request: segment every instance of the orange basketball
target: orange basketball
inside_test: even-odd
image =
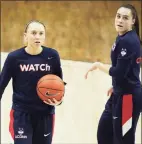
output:
[[[64,83],[62,79],[61,78],[57,76],[52,74],[47,74],[49,75],[46,75],[41,78],[40,79],[37,84],[37,93],[40,99],[44,101],[47,101],[47,103],[49,98],[52,102],[53,101],[53,97],[54,98],[59,101],[61,100],[64,95],[65,89]]]

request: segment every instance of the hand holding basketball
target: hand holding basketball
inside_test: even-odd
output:
[[[60,104],[63,100],[63,98],[59,101],[57,101],[54,97],[53,100],[55,102],[52,102],[49,98],[48,101],[42,101],[45,103],[49,105],[56,106]]]

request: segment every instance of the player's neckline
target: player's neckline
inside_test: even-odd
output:
[[[38,56],[42,54],[44,49],[44,47],[42,47],[42,51],[40,53],[36,54],[32,54],[27,52],[26,49],[26,45],[23,49],[25,54],[29,55],[30,56]]]

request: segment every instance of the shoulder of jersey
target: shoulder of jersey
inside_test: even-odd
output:
[[[9,56],[14,56],[12,57],[19,56],[21,53],[22,55],[23,49],[25,47],[23,47],[21,48],[20,48],[9,53]]]
[[[120,42],[121,44],[121,42],[124,43],[124,45],[123,49],[125,49],[125,44],[127,46],[127,51],[136,52],[138,49],[139,51],[139,42],[137,37],[138,36],[133,33],[128,33],[130,34],[127,34],[123,37],[121,38]]]
[[[137,39],[136,35],[132,33],[129,33],[127,34],[123,37],[121,38],[120,42],[122,42],[129,45],[133,45],[136,44],[137,41],[135,40]]]
[[[123,40],[128,44],[133,45],[134,44],[138,44],[139,42],[139,40],[137,34],[135,32],[131,32],[127,34],[121,39]]]
[[[44,50],[48,53],[52,54],[53,55],[57,55],[58,54],[57,50],[56,50],[53,48],[43,46]]]

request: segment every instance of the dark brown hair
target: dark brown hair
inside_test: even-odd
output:
[[[121,8],[122,7],[130,9],[132,14],[133,19],[135,19],[135,24],[134,22],[133,28],[136,32],[140,40],[139,27],[139,21],[137,11],[133,5],[129,4],[125,4],[120,7]],[[141,43],[141,40],[140,41]]]

